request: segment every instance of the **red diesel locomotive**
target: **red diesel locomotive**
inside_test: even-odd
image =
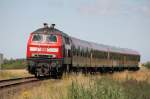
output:
[[[121,70],[126,69],[133,70],[137,70],[139,69],[138,64],[140,61],[140,54],[137,52],[133,50],[122,48],[118,48],[110,46],[95,43],[82,40],[72,37],[71,37],[65,33],[55,28],[54,29],[55,24],[53,24],[49,27],[48,28],[48,24],[45,23],[43,28],[38,29],[30,34],[30,36],[27,45],[27,56],[28,70],[30,73],[35,75],[36,77],[41,76],[52,75],[61,76],[64,71],[69,71],[73,70],[78,71],[78,70],[87,71],[108,71]]]

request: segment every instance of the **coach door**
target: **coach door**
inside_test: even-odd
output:
[[[64,47],[64,60],[65,64],[71,64],[71,41],[69,37],[65,36],[64,39],[64,44],[65,42]]]

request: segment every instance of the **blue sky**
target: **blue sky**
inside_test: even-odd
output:
[[[95,42],[120,47],[134,49],[140,52],[142,62],[150,60],[150,45],[149,47],[150,39],[150,0],[81,0],[24,0],[0,0],[0,53],[4,53],[5,57],[10,58],[26,58],[26,45],[28,38],[29,34],[33,31],[38,28],[43,27],[43,23],[46,22],[50,24],[55,23],[57,28],[67,33],[72,36],[77,37],[81,39]]]

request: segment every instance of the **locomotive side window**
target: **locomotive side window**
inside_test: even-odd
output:
[[[42,41],[43,38],[42,35],[36,34],[34,35],[33,36],[32,41]]]
[[[46,39],[48,42],[57,42],[57,36],[55,35],[48,35]]]

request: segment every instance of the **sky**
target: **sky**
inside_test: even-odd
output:
[[[103,44],[110,45],[123,48],[128,48],[133,49],[137,51],[141,54],[141,62],[145,62],[150,60],[150,4],[150,0],[0,0],[0,53],[3,53],[5,58],[26,58],[26,46],[28,38],[31,32],[39,28],[43,27],[43,23],[45,22],[49,24],[55,23],[57,28],[63,31],[71,36],[76,37],[81,39],[98,43]]]

